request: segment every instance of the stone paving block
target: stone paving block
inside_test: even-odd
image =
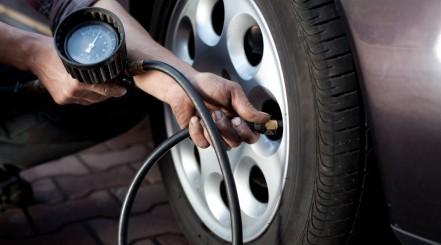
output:
[[[154,148],[153,147],[152,138],[150,130],[145,130],[141,131],[131,131],[118,137],[118,138],[104,142],[106,143],[104,144],[112,150],[120,150],[136,144],[139,145],[143,145],[150,149]]]
[[[99,171],[106,170],[119,165],[123,165],[135,162],[139,162],[143,160],[143,159],[147,157],[149,152],[145,146],[139,145],[134,145],[129,148],[117,151],[113,151],[108,153],[98,154],[80,154],[80,158],[94,171]]]
[[[132,216],[129,224],[129,237],[137,240],[143,238],[160,235],[169,234],[180,233],[180,230],[173,215],[171,208],[168,204],[158,206],[147,213],[142,214],[138,215]]]
[[[158,245],[152,241],[148,239],[149,240],[143,240],[132,243],[135,245]]]
[[[107,145],[103,142],[104,143],[98,144],[89,148],[83,150],[76,154],[99,154],[111,151]]]
[[[168,202],[168,198],[165,192],[164,186],[161,184],[154,185],[145,185],[140,187],[138,192],[135,198],[132,208],[132,213],[138,213],[149,210],[155,205],[162,204]],[[127,188],[118,188],[111,190],[118,199],[123,202],[127,193]]]
[[[21,209],[17,208],[12,208],[0,213],[0,244],[4,244],[3,240],[6,238],[23,237],[28,237],[34,235],[34,232],[28,222],[25,215]]]
[[[183,235],[167,234],[157,238],[157,241],[162,245],[187,245],[189,244],[185,237]]]
[[[52,203],[61,202],[63,199],[63,195],[59,190],[54,183],[52,179],[48,178],[49,179],[42,179],[37,181],[32,184],[34,192],[34,199],[36,203]]]
[[[110,219],[98,218],[100,219],[89,220],[87,223],[88,225],[104,244],[109,245],[113,244],[117,244],[118,234],[117,236],[118,228],[118,219]]]
[[[133,241],[146,240],[160,235],[181,233],[172,215],[169,205],[164,204],[157,207],[149,212],[134,216],[129,219],[128,236],[128,240]],[[88,222],[89,226],[94,230],[100,239],[106,244],[112,245],[117,243],[117,233],[118,221],[110,219],[98,219]]]
[[[74,199],[82,197],[94,191],[99,190],[103,190],[108,188],[123,187],[128,187],[135,174],[133,171],[126,166],[122,166],[120,167],[114,168],[108,171],[101,172],[90,175],[78,176],[62,176],[55,179],[65,196],[69,196],[70,199]]]
[[[131,242],[135,245],[187,245],[189,244],[185,237],[183,235],[179,235],[165,234],[167,235],[160,236],[153,241],[150,239],[144,239],[139,241],[133,242]]]
[[[75,155],[70,155],[63,158],[58,159],[58,160],[39,165],[25,170],[21,172],[21,176],[25,179],[32,182],[38,179],[56,176],[63,175],[83,175],[89,173],[89,171],[80,161]]]
[[[152,167],[145,178],[145,181],[150,184],[154,184],[162,182],[162,177],[158,165],[159,167],[159,163]],[[143,160],[142,162],[134,163],[130,165],[132,169],[136,172],[138,172],[144,162]]]
[[[152,142],[153,142],[152,137],[150,126],[150,122],[147,115],[140,123],[138,123],[135,127],[131,129],[127,132],[121,135],[107,141],[105,143],[110,149],[114,150],[118,150],[126,148],[128,146],[135,144],[139,144],[144,145],[151,149],[153,145]]]
[[[154,184],[162,182],[162,177],[159,168],[158,164],[160,164],[161,163],[158,163],[154,166],[153,166],[147,175],[146,178],[150,184]]]
[[[67,224],[72,224],[100,217],[118,218],[120,211],[120,204],[106,191],[98,191],[82,199],[50,205],[39,204],[29,207],[29,211],[40,233],[44,233],[53,232]]]
[[[87,232],[87,231],[82,224],[76,224],[74,225],[70,225],[61,229],[55,233],[47,234],[27,239],[11,240],[0,240],[0,244],[5,245],[61,245],[59,244],[66,245],[90,245],[97,244],[91,236]]]

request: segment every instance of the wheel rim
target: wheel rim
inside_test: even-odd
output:
[[[199,70],[211,72],[240,83],[252,104],[258,109],[268,112],[275,118],[284,120],[284,125],[289,125],[286,94],[281,66],[276,49],[267,24],[254,1],[244,0],[188,0],[178,2],[172,15],[166,38],[166,45],[173,53]],[[228,152],[238,192],[242,215],[244,241],[248,242],[260,236],[270,224],[278,208],[283,190],[288,163],[287,158],[289,141],[287,137],[289,128],[285,127],[282,133],[275,136],[261,136],[257,143],[252,145],[244,144]],[[172,155],[179,180],[192,207],[204,224],[215,234],[226,241],[231,241],[230,218],[220,169],[213,149],[198,149],[188,139],[172,150]],[[168,107],[166,115],[167,131],[169,135],[173,134],[178,128]]]

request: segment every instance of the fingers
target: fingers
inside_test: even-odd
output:
[[[126,88],[123,87],[115,84],[113,83],[105,83],[103,84],[91,84],[89,90],[90,88],[90,91],[94,92],[108,98],[113,97],[119,97],[123,96],[127,92]]]
[[[212,117],[218,129],[218,130],[226,144],[231,147],[235,147],[239,146],[241,142],[239,137],[235,131],[230,121],[224,114],[224,113],[219,110],[217,110],[212,113]]]
[[[264,123],[270,120],[271,116],[267,113],[258,110],[250,103],[240,85],[234,82],[230,87],[231,95],[231,104],[233,108],[240,117],[247,121],[251,122],[260,123]]]
[[[202,148],[206,148],[210,146],[210,145],[209,141],[205,138],[204,131],[200,119],[197,117],[195,116],[190,119],[189,128],[190,134],[193,141],[198,147]]]
[[[239,138],[244,142],[250,144],[256,143],[260,136],[259,133],[252,131],[245,121],[241,118],[240,117],[236,117],[232,119],[232,123]]]
[[[89,105],[101,102],[113,97],[119,97],[124,95],[128,91],[124,88],[115,84],[108,83],[104,84],[87,84],[76,81],[68,86],[64,87],[61,91],[53,95],[55,102],[61,105],[72,104]]]
[[[84,103],[80,103],[85,105],[90,104],[101,102],[113,97],[120,97],[124,95],[127,91],[125,88],[112,83],[106,83],[104,84],[84,84],[84,88],[76,92],[73,97],[79,99]]]
[[[256,142],[259,138],[259,134],[252,131],[245,122],[244,120],[239,117],[236,117],[230,120],[225,114],[218,110],[212,113],[212,117],[220,133],[225,145],[226,149],[229,149],[233,147],[237,147],[243,142],[251,144]],[[200,119],[196,117],[192,117],[190,121],[189,128],[191,137],[193,141],[197,146],[202,148],[206,148],[211,145],[211,140]]]

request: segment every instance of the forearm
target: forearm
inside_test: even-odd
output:
[[[0,33],[2,33],[0,36],[0,63],[10,65],[22,70],[31,70],[32,66],[34,62],[35,55],[34,54],[38,51],[38,47],[41,40],[46,38],[41,35],[25,31],[19,29],[6,24],[0,22]]]
[[[121,20],[124,26],[126,34],[126,40],[128,53],[130,60],[158,60],[167,63],[176,68],[186,76],[186,77],[191,78],[197,73],[192,67],[175,56],[169,51],[153,40],[152,38],[144,28],[114,0],[102,0],[97,2],[96,2],[94,6],[107,9],[115,13]],[[167,76],[160,72],[151,71],[147,74],[135,76],[135,82],[138,87],[150,94],[161,100],[169,103],[172,96],[169,91],[173,91],[169,86],[177,86],[176,83]]]
[[[174,55],[162,46],[153,40],[147,31],[126,11],[122,7],[116,0],[102,0],[97,2],[94,6],[105,8],[115,13],[120,18],[123,23],[127,37],[126,39],[129,57],[131,60],[160,60],[166,62],[175,67],[182,69],[181,72],[190,74],[196,71],[186,63],[180,60]]]

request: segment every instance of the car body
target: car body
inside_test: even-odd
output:
[[[391,224],[394,230],[404,243],[415,244],[415,240],[441,243],[441,217],[441,101],[440,96],[441,86],[441,21],[437,11],[441,8],[440,1],[344,1],[340,2],[340,9],[345,15],[357,59],[358,71],[362,79],[363,93],[369,116],[369,123],[372,129],[379,167],[381,171],[384,190],[386,195]]]
[[[441,2],[434,0],[371,0],[301,1],[273,0],[267,1],[223,0],[163,0],[146,3],[131,1],[132,13],[150,32],[160,42],[177,55],[200,70],[218,74],[241,84],[255,107],[271,113],[284,121],[283,133],[277,138],[262,137],[255,146],[243,146],[229,153],[242,198],[245,240],[251,244],[376,244],[381,242],[389,244],[399,241],[403,244],[441,244],[441,69]],[[184,232],[192,243],[222,243],[231,239],[229,234],[228,211],[222,196],[222,178],[216,167],[205,167],[212,163],[212,154],[187,144],[175,150],[167,162],[175,162],[162,169],[171,200]],[[357,230],[366,237],[379,236],[375,228],[384,224],[381,218],[386,218],[386,227],[391,227],[394,235],[380,234],[389,240],[374,240],[352,239]],[[169,136],[177,130],[170,113],[165,109],[166,130]],[[263,41],[257,61],[252,59],[247,52]],[[251,27],[259,26],[260,40],[248,39]],[[372,205],[387,212],[371,211]],[[358,226],[366,220],[371,224]],[[275,168],[267,168],[267,161]]]

